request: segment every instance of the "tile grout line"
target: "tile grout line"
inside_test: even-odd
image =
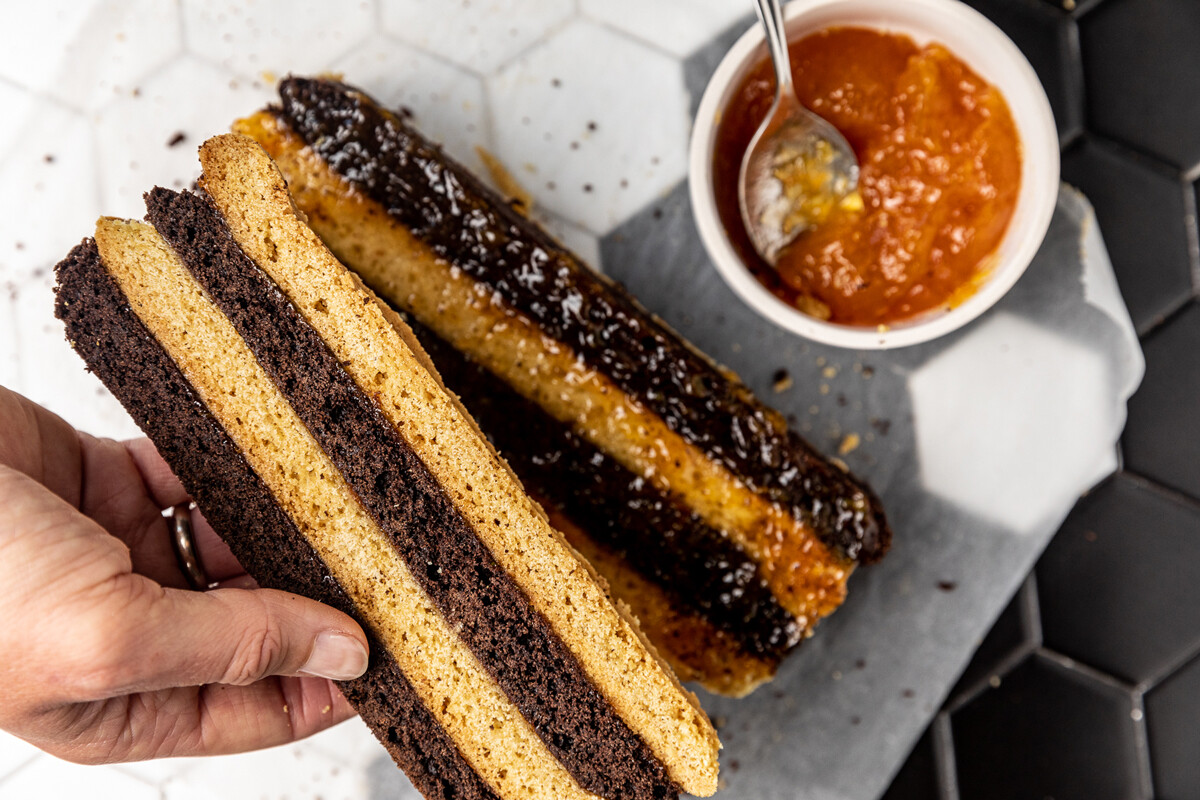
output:
[[[1184,204],[1184,218],[1186,227],[1185,234],[1187,239],[1189,263],[1191,269],[1192,291],[1194,297],[1200,290],[1200,230],[1197,218],[1197,195],[1198,187],[1194,179],[1185,175],[1184,181],[1182,185]],[[1200,170],[1199,163],[1192,171]]]
[[[1027,639],[1033,646],[1030,652],[1044,644],[1044,634],[1041,617],[1040,602],[1036,578],[1036,563],[1034,564],[1020,590],[1020,610],[1022,626],[1026,629]]]
[[[943,710],[936,715],[931,725],[935,763],[938,800],[961,800],[957,776],[956,753],[950,711]]]
[[[943,705],[943,710],[947,713],[955,713],[970,704],[990,690],[999,688],[1007,676],[1039,651],[1040,643],[1026,641],[996,662],[994,668],[963,691]]]
[[[42,757],[40,753],[34,753],[7,771],[0,774],[0,787],[10,779]]]
[[[1147,476],[1133,468],[1127,467],[1121,471],[1135,481],[1139,488],[1159,494],[1162,498],[1184,506],[1194,511],[1200,511],[1200,498],[1195,497],[1179,489],[1170,486],[1155,478]]]
[[[1066,673],[1081,676],[1112,691],[1121,693],[1127,696],[1138,690],[1137,686],[1101,671],[1087,663],[1063,654],[1042,645],[1034,652],[1034,657],[1060,671]]]
[[[1200,662],[1200,639],[1196,639],[1187,650],[1164,667],[1137,685],[1137,690],[1142,694],[1150,692],[1194,662]]]
[[[1138,689],[1132,693],[1131,700],[1132,705],[1130,715],[1134,725],[1135,737],[1134,745],[1139,787],[1143,800],[1152,800],[1154,795],[1152,767],[1144,702],[1144,693]]]
[[[576,15],[569,15],[544,29],[540,35],[520,49],[498,63],[493,67],[489,75],[480,75],[485,79],[498,76],[538,47],[548,44],[550,40],[571,25],[584,17]]]
[[[1182,180],[1186,172],[1183,168],[1150,151],[1116,136],[1102,132],[1085,125],[1086,138],[1096,145],[1119,157],[1122,161],[1143,167],[1159,175],[1177,181]]]
[[[1196,293],[1194,289],[1187,296],[1174,300],[1165,311],[1160,314],[1156,319],[1150,320],[1148,326],[1143,329],[1135,329],[1140,343],[1144,346],[1147,340],[1153,336],[1162,328],[1173,321],[1177,317],[1182,315],[1194,302]]]

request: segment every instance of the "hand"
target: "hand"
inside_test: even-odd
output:
[[[223,584],[210,592],[187,591],[160,510],[187,501],[186,492],[147,439],[120,443],[77,432],[60,418],[0,386],[0,654],[0,727],[59,757],[85,764],[238,752],[302,739],[354,713],[330,679],[357,678],[367,665],[366,638],[353,619],[320,603],[284,592],[244,587],[253,585],[208,525],[194,514],[198,548],[211,577]]]

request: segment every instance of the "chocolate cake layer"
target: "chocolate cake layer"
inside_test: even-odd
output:
[[[588,364],[663,418],[667,425],[754,488],[813,527],[822,540],[852,560],[870,564],[886,553],[891,534],[877,501],[866,487],[824,460],[742,386],[671,334],[620,287],[600,279],[415,131],[359,93],[335,81],[288,78],[281,85],[282,106],[276,112],[339,174],[381,205],[426,244],[575,351]]]
[[[575,659],[483,545],[422,462],[338,362],[324,342],[272,282],[235,244],[219,214],[198,196],[157,189],[148,196],[149,219],[171,245],[216,306],[228,317],[263,367],[409,565],[414,576],[445,618],[547,744],[548,748],[585,789],[611,797],[654,798],[677,794],[660,763],[591,685]]]
[[[66,325],[71,344],[151,439],[217,532],[226,540],[235,556],[260,585],[300,593],[357,617],[352,603],[305,539],[164,349],[141,322],[102,263],[94,241],[85,239],[57,267],[56,314]],[[469,765],[423,703],[386,649],[372,636],[369,670],[359,679],[339,683],[340,688],[422,794],[429,798],[500,799]]]
[[[802,637],[803,629],[777,602],[753,561],[718,530],[709,526],[679,500],[659,490],[618,463],[436,335],[433,331],[408,316],[404,317],[451,390],[456,393],[524,483],[571,518],[594,541],[609,548],[668,594],[674,605],[701,614],[731,635],[747,652],[777,660]]]

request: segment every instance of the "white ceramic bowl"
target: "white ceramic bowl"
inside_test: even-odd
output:
[[[835,26],[867,27],[909,35],[920,45],[938,41],[1005,95],[1022,144],[1022,183],[1013,217],[994,255],[989,277],[972,296],[952,309],[933,311],[882,329],[835,324],[811,318],[774,296],[753,277],[731,245],[718,214],[712,187],[712,158],[718,119],[745,72],[767,54],[760,25],[755,25],[738,40],[719,65],[702,98],[692,132],[689,173],[693,210],[704,245],[726,282],[751,307],[781,327],[818,342],[855,349],[885,349],[921,343],[955,330],[980,315],[1002,297],[1024,272],[1042,242],[1056,204],[1059,178],[1059,154],[1057,132],[1049,103],[1035,72],[1014,44],[984,16],[955,0],[794,0],[783,7],[789,36],[804,35]]]

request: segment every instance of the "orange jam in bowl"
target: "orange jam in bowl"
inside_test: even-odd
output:
[[[821,224],[804,232],[781,252],[774,269],[757,256],[745,230],[738,205],[737,183],[741,160],[750,141],[771,106],[775,89],[773,70],[765,58],[746,70],[719,118],[713,150],[712,188],[720,220],[735,251],[759,282],[787,304],[818,319],[849,326],[885,326],[960,304],[983,283],[1014,213],[1021,190],[1022,145],[1005,97],[941,44],[918,45],[906,35],[855,27],[833,27],[790,40],[791,68],[800,100],[843,132],[859,159],[861,206],[840,209]]]

